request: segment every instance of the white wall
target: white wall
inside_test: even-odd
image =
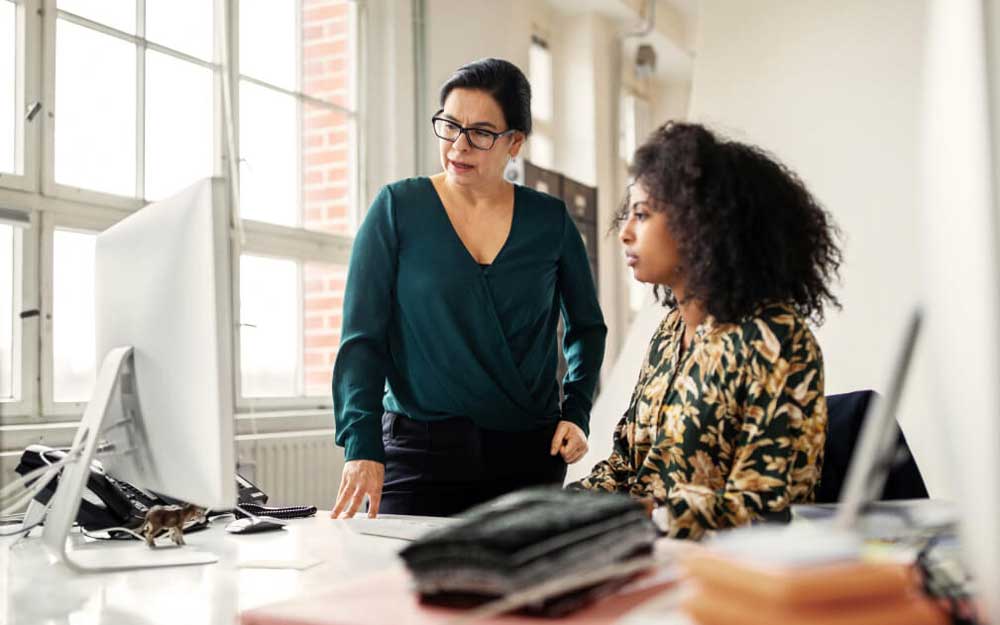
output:
[[[456,2],[447,0],[426,0],[425,5],[426,83],[424,87],[428,110],[431,115],[437,110],[439,88],[461,65],[486,57],[502,58],[512,62],[527,73],[532,18],[536,11],[532,0],[509,0],[501,3],[485,0]],[[423,162],[419,164],[420,174],[427,175],[441,171],[436,141],[427,141]],[[430,120],[418,121],[418,132],[425,130],[430,137]]]
[[[820,0],[733,2],[726,0],[705,0],[701,6],[690,115],[735,138],[762,145],[798,173],[844,231],[842,283],[837,292],[845,309],[829,312],[826,324],[817,333],[825,355],[827,393],[883,387],[900,329],[922,288],[919,265],[920,136],[925,10],[922,0]],[[949,471],[939,450],[940,428],[930,407],[924,350],[918,346],[917,362],[898,416],[933,496],[949,496]]]

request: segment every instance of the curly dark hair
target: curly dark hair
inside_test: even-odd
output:
[[[758,147],[720,138],[699,124],[669,122],[657,129],[635,153],[629,174],[656,200],[649,209],[666,212],[668,226],[676,242],[685,281],[685,297],[701,302],[707,312],[722,322],[735,322],[749,317],[760,305],[769,302],[787,302],[800,314],[818,325],[824,322],[824,304],[841,307],[829,284],[838,277],[842,256],[838,244],[840,231],[795,173]],[[677,305],[675,296],[666,286],[664,294],[656,293],[665,306]],[[620,223],[628,214],[627,196],[617,219]]]

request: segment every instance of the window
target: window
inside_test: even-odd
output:
[[[81,413],[95,379],[94,290],[95,235],[144,203],[166,198],[202,177],[228,176],[230,141],[239,162],[242,234],[234,237],[235,374],[231,385],[240,410],[330,407],[330,377],[339,337],[347,256],[359,220],[357,79],[358,3],[348,0],[296,0],[280,2],[253,0],[53,0],[55,11],[35,12],[42,0],[0,0],[0,205],[31,212],[33,227],[27,231],[0,224],[0,397],[3,418],[33,416],[60,419]],[[227,119],[224,75],[231,76],[232,116]],[[39,314],[20,319],[24,308],[38,308]],[[28,119],[23,113],[36,100],[38,111]],[[233,54],[221,56],[227,41]]]
[[[241,391],[244,398],[268,398],[293,396],[326,397],[330,394],[331,372],[340,338],[341,316],[347,272],[345,265],[319,262],[303,262],[285,258],[248,255],[242,255],[240,264],[241,374]]]
[[[16,131],[17,74],[16,61],[17,53],[16,6],[12,1],[0,0],[0,172],[18,173],[15,164],[17,140]]]
[[[11,226],[0,224],[0,303],[0,341],[0,401],[8,402],[18,400],[20,395],[19,372],[20,366],[18,348],[20,344],[19,325],[13,322],[19,310],[18,302],[20,289],[16,278],[19,274],[18,267],[18,248],[16,236],[20,233]]]
[[[53,359],[53,398],[55,402],[85,402],[89,399],[95,378],[95,327],[94,294],[95,233],[58,229],[54,232],[53,247],[52,339]]]
[[[554,169],[554,130],[553,126],[554,94],[552,68],[553,64],[551,52],[546,41],[540,37],[533,35],[529,51],[529,79],[532,89],[532,102],[533,132],[530,142],[530,162],[547,169]]]
[[[86,190],[119,197],[153,200],[164,198],[199,179],[215,173],[213,125],[214,84],[212,3],[189,0],[184,2],[144,1],[145,19],[140,26],[135,1],[59,0],[55,30],[54,183],[58,195],[94,200],[93,194],[80,195],[67,190]],[[135,36],[145,30],[146,38]]]
[[[357,124],[355,89],[354,3],[337,0],[313,0],[297,4],[244,0],[239,3],[239,132],[241,216],[250,221],[252,234],[239,261],[240,373],[240,402],[245,406],[285,405],[290,397],[310,406],[330,403],[331,372],[339,339],[347,247],[343,236],[353,236],[358,220],[356,188]],[[289,238],[303,237],[322,246],[342,246],[327,253],[307,253],[289,247]]]
[[[136,196],[136,58],[133,44],[59,18],[56,31],[55,126],[55,181],[60,184],[124,196]]]
[[[295,3],[247,1],[240,2],[239,64],[241,77],[239,89],[240,144],[242,216],[249,219],[335,234],[352,234],[355,226],[351,210],[354,151],[355,116],[351,110],[353,103],[352,3],[341,0],[314,0],[304,3],[297,13]]]

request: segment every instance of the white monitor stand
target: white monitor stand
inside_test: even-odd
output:
[[[69,534],[77,515],[92,463],[98,451],[103,435],[118,428],[128,427],[136,421],[138,407],[134,393],[126,392],[134,387],[133,379],[134,365],[131,346],[113,348],[105,358],[98,373],[92,398],[88,404],[71,448],[80,451],[76,460],[64,467],[45,522],[42,540],[52,560],[61,562],[77,572],[114,571],[145,568],[205,564],[219,561],[216,555],[189,547],[149,548],[141,541],[111,545],[91,545],[95,548],[73,549],[68,546]],[[113,447],[99,451],[120,454],[132,453],[133,449],[117,449]],[[116,402],[121,402],[122,418],[114,423],[109,420],[118,412]]]

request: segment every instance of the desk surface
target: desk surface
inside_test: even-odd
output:
[[[0,609],[0,625],[70,624],[75,625],[232,624],[238,611],[323,591],[342,580],[388,568],[398,561],[396,552],[404,543],[399,540],[357,534],[342,523],[323,516],[291,521],[286,530],[234,536],[224,531],[225,520],[217,521],[210,529],[185,535],[188,545],[211,551],[220,557],[218,564],[141,570],[115,573],[77,574],[62,566],[48,564],[39,538],[29,538],[16,543],[7,537],[0,549],[0,590],[6,599]],[[321,560],[319,564],[305,570],[241,568],[237,564],[252,560]],[[102,542],[81,547],[103,549],[134,548],[136,543]]]
[[[405,543],[401,540],[358,534],[345,523],[331,520],[322,514],[313,518],[290,521],[286,530],[246,535],[227,534],[223,529],[225,521],[216,522],[212,528],[184,536],[188,544],[218,554],[220,562],[207,565],[80,575],[58,565],[48,564],[39,539],[31,538],[16,542],[6,537],[0,545],[0,592],[5,599],[0,607],[0,625],[232,625],[240,612],[284,600],[320,594],[348,580],[390,569],[400,561],[396,553]],[[320,560],[319,564],[305,570],[241,568],[238,563],[263,560]],[[661,617],[647,620],[640,613],[625,617],[622,622],[631,625],[649,622],[668,623]],[[81,547],[107,549],[136,546],[132,543],[102,542]]]

